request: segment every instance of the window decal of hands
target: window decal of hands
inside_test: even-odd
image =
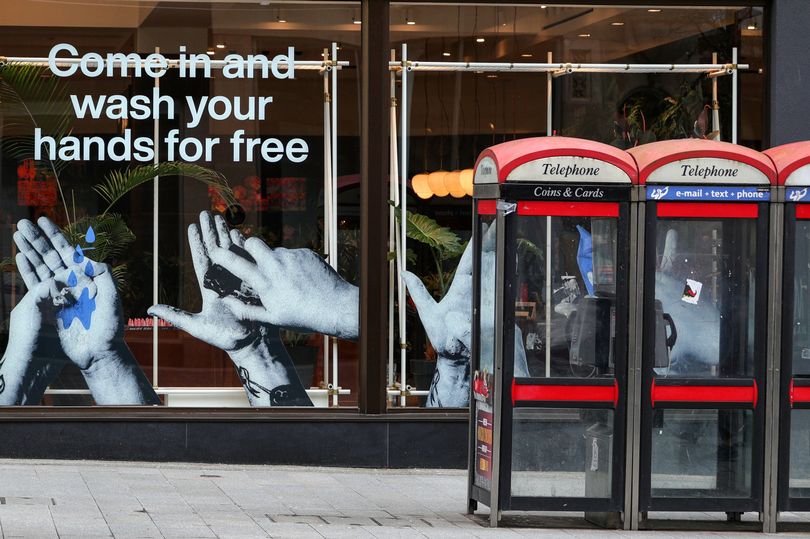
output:
[[[341,278],[317,253],[307,249],[270,248],[257,237],[246,238],[237,230],[229,230],[222,216],[201,212],[199,222],[188,226],[188,242],[202,298],[202,310],[193,314],[168,305],[155,305],[147,311],[193,336],[226,352],[233,362],[252,406],[312,406],[279,335],[280,329],[328,334],[343,339],[356,339],[359,331],[359,289]],[[97,405],[135,405],[160,404],[159,398],[123,340],[124,324],[114,279],[108,266],[86,257],[96,237],[91,227],[84,236],[87,246],[71,245],[56,225],[43,216],[36,224],[22,219],[13,238],[18,247],[17,266],[28,291],[11,313],[10,342],[0,366],[0,405],[38,404],[67,361],[81,369]],[[472,274],[472,251],[467,245],[447,294],[436,303],[417,276],[406,271],[404,278],[429,337],[439,356],[427,406],[467,406],[469,399]],[[494,275],[494,252],[483,258],[492,267],[486,274]]]

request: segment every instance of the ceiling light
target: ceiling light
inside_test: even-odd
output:
[[[533,54],[529,53],[525,53],[521,54],[521,57],[525,58],[529,58],[533,57]]]
[[[545,5],[540,5],[541,10],[542,9],[546,9],[548,7]]]
[[[208,55],[212,56],[216,54],[213,48],[208,48],[208,50],[206,51]]]
[[[622,26],[626,23],[622,22],[618,22],[612,22],[611,25],[614,26]]]
[[[582,33],[577,36],[583,38],[587,38],[591,37],[591,35],[590,33]]]
[[[485,38],[481,37],[477,38],[476,37],[476,42],[479,43],[483,43],[485,42]]]
[[[405,20],[407,26],[408,25],[416,25],[416,22],[412,20],[410,20],[407,16]]]
[[[357,19],[353,17],[352,20],[353,24],[358,25],[362,24],[362,21]]]
[[[662,9],[658,8],[651,8],[647,10],[650,13],[658,13],[662,11]]]
[[[451,55],[451,53],[449,52],[443,52],[442,55],[446,57],[450,57]]]
[[[286,23],[287,21],[286,19],[279,17],[278,16],[276,22],[279,23]]]
[[[226,45],[223,43],[217,43],[216,46],[216,48],[220,49],[224,49]]]
[[[757,28],[756,24],[749,24],[747,27],[748,30],[756,30]]]

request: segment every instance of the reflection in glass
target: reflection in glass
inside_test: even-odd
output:
[[[610,498],[612,493],[613,445],[613,410],[590,410],[535,408],[516,408],[513,413],[511,496],[542,496]]]
[[[656,325],[655,358],[656,375],[664,377],[749,377],[753,375],[756,247],[756,221],[748,219],[710,220],[673,220],[659,220],[656,247],[655,298]]]
[[[175,129],[179,138],[219,138],[210,159],[196,162],[227,177],[239,204],[229,208],[215,190],[186,178],[161,178],[158,190],[158,217],[153,216],[156,201],[151,184],[138,187],[116,202],[109,212],[118,214],[129,239],[108,262],[116,271],[125,324],[124,339],[151,383],[168,406],[247,406],[242,380],[225,352],[176,328],[161,324],[154,349],[152,319],[145,310],[156,301],[197,313],[202,303],[185,233],[188,225],[197,221],[201,209],[222,213],[231,227],[261,238],[272,247],[323,249],[323,192],[324,156],[323,79],[317,71],[297,71],[291,80],[255,77],[230,80],[216,73],[210,78],[183,78],[172,68],[160,78],[160,95],[175,100],[175,112],[169,116],[164,105],[159,119],[100,120],[71,118],[70,129],[77,136],[94,136],[108,141],[130,128],[133,137],[164,138]],[[19,0],[3,16],[4,31],[0,39],[2,56],[45,57],[53,43],[73,43],[81,52],[153,54],[157,48],[168,58],[176,59],[181,48],[220,61],[228,54],[265,54],[272,57],[294,46],[297,60],[320,60],[323,49],[340,40],[340,59],[358,63],[360,27],[351,23],[359,3],[284,3],[284,14],[291,24],[281,25],[278,9],[253,3],[209,1],[195,2],[48,2],[47,10],[36,0]],[[335,165],[338,176],[338,264],[341,275],[350,282],[358,282],[359,216],[357,69],[345,69],[338,76],[338,152]],[[18,162],[3,145],[2,170],[18,170],[18,181],[2,182],[0,201],[5,231],[0,236],[3,257],[13,253],[9,242],[17,219],[48,215],[61,227],[67,222],[51,171],[32,168],[34,163]],[[77,221],[105,210],[93,188],[109,171],[125,169],[129,163],[90,159],[66,164],[59,177],[70,213]],[[323,362],[323,336],[281,332],[303,387],[321,386],[325,369],[335,369]],[[65,79],[69,93],[88,97],[152,95],[156,81],[148,77],[87,77],[76,75]],[[255,147],[253,159],[233,154],[227,139],[240,128],[250,138],[306,141],[310,151],[305,162],[263,160]],[[195,123],[190,105],[217,96],[241,100],[243,113],[253,97],[274,96],[262,113],[218,120],[208,113]],[[68,364],[45,398],[45,404],[93,404],[80,370]],[[356,403],[358,374],[357,345],[341,341],[338,383],[351,394],[339,396],[341,406]],[[12,285],[1,307],[4,319],[26,290],[15,274],[6,274]],[[18,119],[3,117],[3,138],[14,135],[7,127]],[[97,236],[103,240],[113,227],[96,227]],[[324,406],[327,400],[325,384],[318,393]],[[164,144],[158,158],[168,160]],[[155,237],[160,249],[152,248]]]
[[[794,247],[792,251],[794,258],[794,276],[792,300],[793,304],[792,372],[793,376],[810,375],[810,221],[799,219],[796,223]]]
[[[651,481],[652,497],[751,497],[752,422],[754,413],[750,410],[654,410],[653,427],[651,437],[652,447],[651,458],[652,476]]]
[[[810,374],[810,298],[808,294],[810,290],[810,221],[797,220],[795,224],[795,238],[792,254],[794,258],[793,270],[794,274],[792,301],[793,305],[792,332],[791,362],[792,378],[807,378]],[[790,416],[789,497],[810,497],[810,410],[791,409]]]
[[[391,43],[399,55],[399,45],[407,42],[409,58],[416,61],[545,62],[550,51],[554,62],[589,63],[710,63],[715,52],[720,63],[732,62],[731,47],[739,47],[739,61],[752,67],[739,74],[740,143],[758,149],[762,147],[762,106],[764,90],[763,8],[665,7],[653,13],[644,7],[623,5],[587,6],[487,5],[430,5],[414,2],[393,4],[390,13]],[[625,148],[649,141],[690,137],[706,105],[711,106],[711,81],[698,74],[596,74],[576,72],[554,81],[554,130],[559,134],[596,140]],[[411,157],[414,170],[423,171],[423,146],[431,159],[440,151],[436,138],[444,132],[455,139],[453,151],[462,153],[462,162],[471,162],[484,147],[516,136],[546,135],[545,86],[538,86],[533,74],[501,72],[497,73],[417,73],[414,78],[413,107],[414,128]],[[730,76],[719,79],[719,100],[723,111],[727,111],[732,97]],[[730,140],[732,114],[721,111],[721,139]],[[705,132],[713,130],[710,124],[698,128]]]
[[[810,410],[801,410],[793,409],[790,414],[790,446],[789,469],[789,497],[810,497]]]
[[[615,323],[617,219],[611,218],[520,216],[518,227],[517,299],[514,314],[523,341],[530,377],[609,377],[614,375],[615,359]]]
[[[496,275],[495,276],[496,258],[494,250],[493,231],[487,237],[487,233],[495,223],[495,216],[480,216],[479,233],[482,237],[482,250],[479,263],[480,271],[479,291],[480,305],[479,358],[479,371],[494,374],[495,303]]]

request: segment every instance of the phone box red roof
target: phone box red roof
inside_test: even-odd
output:
[[[535,183],[554,182],[632,184],[637,183],[637,168],[633,159],[625,152],[612,146],[597,142],[576,138],[555,136],[518,139],[489,147],[480,154],[476,163],[474,184],[513,183]]]
[[[778,175],[778,185],[797,186],[805,186],[810,185],[810,141],[801,141],[775,147],[762,152],[773,160]]]
[[[639,172],[639,180],[641,184],[712,184],[749,185],[776,185],[776,171],[771,160],[764,154],[746,147],[724,142],[699,139],[680,139],[649,143],[627,150],[635,159]]]

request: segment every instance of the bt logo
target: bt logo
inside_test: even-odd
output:
[[[664,198],[667,194],[669,190],[669,186],[665,187],[659,187],[652,190],[649,197],[654,200],[660,200]]]
[[[802,200],[806,197],[808,190],[807,186],[806,188],[800,189],[795,189],[790,192],[789,196],[789,200],[793,202],[797,202]]]

